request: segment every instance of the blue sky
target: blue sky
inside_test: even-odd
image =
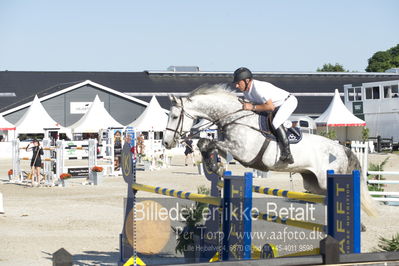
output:
[[[62,1],[46,0],[0,0],[0,70],[51,71],[127,71],[164,70],[171,65],[182,65],[199,66],[202,71],[231,71],[240,66],[246,66],[256,71],[314,71],[325,63],[339,63],[351,71],[364,71],[368,59],[377,51],[389,49],[399,43],[399,31],[398,22],[399,0],[367,1],[320,0],[240,1],[209,0],[195,1],[136,1],[66,0]]]

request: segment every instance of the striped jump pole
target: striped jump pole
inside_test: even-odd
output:
[[[254,185],[253,187],[252,185],[252,192],[266,195],[282,197],[309,202],[325,204],[326,198],[324,195],[313,194],[309,193],[298,192],[286,190],[267,187],[259,186]],[[218,186],[222,187],[224,182],[220,181],[219,180],[218,185]]]
[[[322,232],[326,232],[327,234],[327,226],[322,224],[315,223],[287,218],[282,217],[268,214],[269,213],[255,212],[251,216],[255,219],[263,220],[269,222],[277,223],[279,224],[291,226],[304,229]]]
[[[309,202],[318,203],[324,204],[326,199],[325,195],[320,195],[308,193],[290,191],[281,189],[277,189],[273,188],[258,186],[253,186],[253,192],[267,195],[283,197]]]
[[[42,161],[48,161],[46,162],[52,161],[56,161],[56,159],[52,158],[42,158]],[[29,161],[32,159],[28,157],[23,157],[19,159],[21,160],[25,160]]]
[[[81,150],[87,150],[89,146],[90,145],[84,145],[80,146],[74,145],[68,145],[64,147],[64,149],[68,150],[66,149]]]
[[[51,151],[56,150],[56,147],[43,147],[41,148],[45,151],[47,150]],[[25,150],[26,150],[27,147],[21,147],[18,149]]]
[[[89,144],[82,144],[81,146],[73,145],[68,145],[64,147],[65,149],[80,150],[89,150],[91,143],[90,145],[90,141]],[[104,146],[102,144],[98,144],[98,146],[96,142],[96,146],[100,147]]]
[[[208,196],[203,194],[199,194],[188,192],[178,190],[152,186],[135,183],[132,184],[132,189],[136,191],[143,191],[158,194],[177,198],[190,200],[203,203],[208,204],[215,206],[221,206],[221,199],[216,197]]]

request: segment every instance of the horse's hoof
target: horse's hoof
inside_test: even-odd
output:
[[[220,177],[222,177],[223,176],[225,171],[224,167],[220,165],[215,163],[212,163],[210,164],[208,169],[212,170],[210,171],[212,172]]]
[[[207,151],[207,146],[209,145],[210,141],[209,139],[204,138],[200,138],[197,144],[197,146],[201,152],[203,151]]]
[[[225,168],[224,169],[223,164],[219,163],[216,166],[215,164],[216,170],[213,172],[220,177],[223,177],[224,176]]]
[[[366,232],[367,229],[365,225],[362,223],[361,226],[361,232]]]
[[[220,177],[224,176],[224,172],[225,172],[224,168],[219,168],[216,173],[219,177]]]
[[[211,160],[209,156],[207,158],[205,153],[204,155],[203,153],[203,162],[204,170],[208,171],[209,172],[214,172],[215,167]]]

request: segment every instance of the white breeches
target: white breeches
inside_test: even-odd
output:
[[[297,98],[293,95],[290,96],[290,97],[286,99],[284,103],[279,107],[279,109],[275,115],[275,116],[272,123],[275,129],[276,129],[281,125],[289,118],[296,108],[298,103]]]

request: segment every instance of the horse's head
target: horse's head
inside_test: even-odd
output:
[[[172,105],[169,115],[167,127],[163,139],[163,145],[169,149],[174,147],[179,139],[183,137],[190,132],[193,123],[196,118],[204,118],[214,123],[217,121],[221,124],[222,123],[221,119],[224,117],[229,117],[229,115],[241,109],[242,104],[236,99],[238,99],[236,95],[230,91],[228,85],[222,84],[208,85],[206,84],[199,87],[193,91],[186,97],[177,98],[173,96],[169,97]]]
[[[172,105],[169,114],[166,130],[163,136],[163,144],[168,150],[176,146],[177,141],[188,133],[189,133],[193,125],[195,118],[192,114],[188,113],[185,103],[189,102],[188,98],[180,98],[182,97],[177,98],[174,96],[170,96],[171,104]]]

